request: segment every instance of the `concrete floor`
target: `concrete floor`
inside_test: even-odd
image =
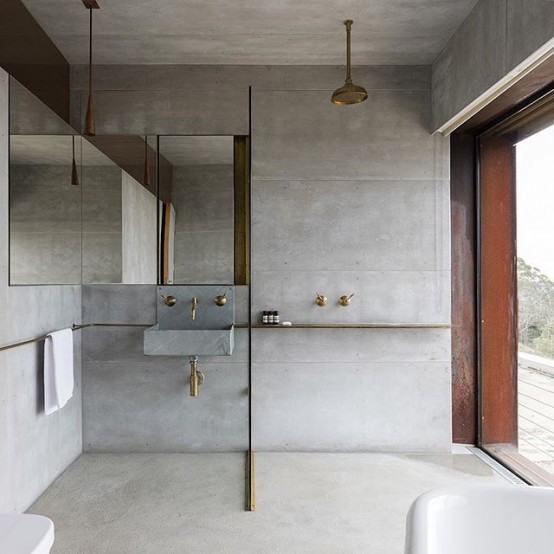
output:
[[[402,554],[405,516],[410,504],[417,495],[433,487],[462,482],[475,483],[508,482],[471,453],[450,455],[330,454],[304,453],[263,453],[256,456],[257,512],[244,512],[245,457],[241,454],[88,454],[80,457],[46,492],[29,511],[49,516],[55,523],[56,539],[52,554],[121,554],[226,553],[347,554],[369,552],[373,554]]]

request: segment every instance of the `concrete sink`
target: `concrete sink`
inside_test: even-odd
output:
[[[158,286],[158,323],[144,331],[144,351],[145,355],[168,356],[197,356],[201,355],[218,356],[228,356],[232,354],[234,346],[234,300],[233,287],[226,285],[211,285],[179,286]]]
[[[179,330],[159,329],[159,324],[144,330],[144,354],[149,355],[185,356],[198,355],[227,356],[232,354],[234,346],[234,326],[223,329],[211,329],[197,330],[193,329]]]

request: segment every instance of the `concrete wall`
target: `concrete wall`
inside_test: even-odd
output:
[[[43,411],[42,344],[33,344],[0,353],[0,512],[19,512],[25,510],[81,452],[81,392],[80,335],[75,333],[75,375],[76,385],[74,398],[59,412],[46,417]],[[0,70],[0,345],[34,337],[81,321],[80,286],[8,287],[8,75]]]
[[[122,278],[122,172],[117,166],[83,166],[82,171],[81,185],[82,193],[82,243],[83,247],[82,260],[83,283],[120,283]]]
[[[71,166],[21,165],[12,165],[10,169],[10,282],[15,285],[44,284],[79,284],[81,280],[81,188],[70,185]]]
[[[494,85],[546,43],[554,38],[554,3],[550,0],[480,0],[470,15],[456,33],[433,65],[433,110],[432,129],[436,130]]]
[[[196,165],[194,166],[175,166],[173,172],[172,202],[176,212],[175,243],[175,283],[194,283],[199,284],[222,283],[232,283],[234,276],[234,252],[233,169],[232,165]]]
[[[298,322],[448,322],[450,318],[448,142],[428,133],[431,111],[429,67],[354,67],[355,79],[369,88],[369,101],[358,106],[334,107],[329,101],[332,90],[343,81],[343,67],[109,67],[96,68],[97,103],[99,132],[126,133],[240,134],[248,131],[247,86],[253,85],[252,138],[253,179],[252,264],[253,318],[257,320],[262,309],[280,309],[282,318]],[[252,342],[254,447],[258,450],[358,450],[445,451],[451,447],[449,330],[336,330],[254,329]],[[213,361],[223,367],[217,378],[209,376],[198,399],[188,398],[182,360],[145,360],[141,355],[140,332],[121,329],[114,338],[85,336],[85,435],[88,450],[201,449],[244,447],[240,421],[244,423],[246,364],[232,360]],[[93,287],[84,289],[84,319],[103,316],[95,311],[110,301],[110,317],[136,317],[127,313],[144,295],[141,289],[123,288],[127,307],[117,314],[110,299],[120,294]],[[314,305],[316,291],[326,294],[331,302],[324,310]],[[338,296],[356,293],[350,308],[338,307]],[[237,424],[224,442],[220,428],[227,419]],[[73,76],[74,87],[85,87],[84,71],[78,67]],[[139,313],[154,317],[151,309]],[[209,427],[196,425],[206,419]]]
[[[229,357],[201,357],[199,369],[206,375],[198,398],[189,397],[188,379],[190,372],[188,361],[183,357],[147,356],[143,355],[143,328],[123,327],[112,328],[92,327],[83,332],[83,368],[84,372],[83,433],[84,450],[90,452],[178,452],[201,451],[245,451],[248,447],[248,329],[236,330],[234,354]],[[83,285],[83,320],[87,322],[149,324],[156,323],[156,303],[157,287],[149,285]],[[237,321],[247,321],[247,287],[238,287],[236,293]]]
[[[432,137],[427,130],[431,96],[427,87],[414,87],[409,79],[373,89],[370,81],[368,102],[344,108],[330,104],[330,90],[278,91],[254,91],[252,121],[253,315],[267,308],[280,308],[282,319],[294,322],[448,322],[450,318],[448,143],[441,137]],[[254,447],[258,450],[329,450],[441,451],[450,447],[450,331],[344,330],[287,330],[255,329],[253,333],[253,419]],[[340,307],[337,301],[341,295],[355,293],[351,307]],[[329,297],[329,305],[323,309],[314,303],[316,291]]]
[[[122,170],[121,175],[121,185],[122,207],[121,215],[122,229],[121,239],[122,249],[122,282],[128,284],[155,284],[157,279],[157,201],[156,197],[128,174]]]

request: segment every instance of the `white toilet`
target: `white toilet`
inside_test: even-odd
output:
[[[49,554],[54,541],[54,525],[52,521],[44,516],[27,514],[0,514],[0,553],[5,554]]]

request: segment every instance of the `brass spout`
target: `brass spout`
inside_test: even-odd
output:
[[[204,375],[198,369],[198,356],[191,356],[190,359],[191,374],[190,377],[190,396],[194,397],[198,397],[199,388],[204,381]]]
[[[191,320],[193,320],[193,322],[196,318],[196,309],[199,303],[199,301],[197,297],[193,297],[192,301],[191,316]]]

